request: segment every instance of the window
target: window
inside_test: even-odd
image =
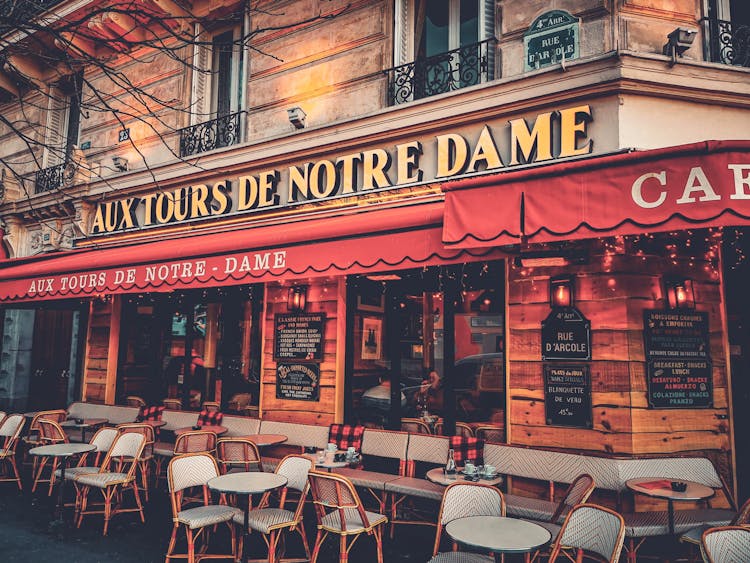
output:
[[[396,30],[395,61],[397,66],[393,71],[393,103],[399,103],[451,91],[492,79],[494,75],[494,0],[396,0]]]
[[[72,179],[75,171],[74,167],[67,166],[72,160],[74,150],[77,146],[79,137],[83,78],[80,73],[68,77],[48,89],[48,107],[44,146],[43,169],[37,173],[35,192],[40,193],[60,188],[64,183],[66,179]]]
[[[242,53],[241,31],[239,27],[214,33],[199,30],[196,34],[193,65],[192,100],[190,115],[191,126],[180,131],[181,155],[187,156],[235,144],[240,141],[242,100],[244,64]]]
[[[707,9],[708,17],[703,20],[705,36],[707,37],[707,43],[705,47],[705,58],[710,61],[739,66],[750,67],[750,4],[745,0],[708,0]]]

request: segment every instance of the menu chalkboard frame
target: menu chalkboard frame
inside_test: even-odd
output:
[[[325,331],[326,313],[277,313],[274,318],[274,361],[281,362],[319,363],[323,361]],[[303,355],[282,355],[280,352],[280,334],[282,324],[293,322],[298,322],[301,317],[319,317],[319,320],[309,321],[318,325],[318,333],[320,337],[311,356],[307,354]]]
[[[544,376],[545,420],[547,426],[589,429],[593,428],[593,412],[590,368],[589,364],[575,364],[571,363],[559,364],[543,364]],[[552,407],[562,405],[569,407],[574,403],[568,403],[563,400],[557,401],[558,396],[562,399],[569,395],[556,391],[550,391],[551,386],[550,379],[553,370],[569,370],[580,371],[584,381],[579,387],[584,388],[581,394],[583,398],[580,406],[576,406],[577,413],[572,416],[562,416]],[[554,385],[560,385],[556,381]],[[564,383],[562,385],[569,385]]]
[[[285,400],[320,401],[320,365],[316,363],[290,362],[279,362],[276,368],[276,398]],[[284,380],[292,373],[300,372],[301,371],[311,372],[312,376],[308,376],[308,381],[302,381],[302,385],[307,385],[312,388],[312,392],[306,396],[296,396],[284,390]],[[288,371],[287,375],[282,375],[283,371]]]
[[[710,337],[709,316],[708,312],[692,309],[647,309],[643,311],[644,325],[643,335],[646,366],[647,400],[649,409],[712,409],[714,404],[712,361],[710,355]],[[658,315],[674,316],[675,325],[669,329],[676,332],[675,336],[679,338],[679,329],[688,327],[692,334],[682,335],[683,342],[679,346],[679,340],[671,345],[656,347],[656,342],[664,342],[667,337],[663,335],[654,335],[657,330]],[[701,392],[707,392],[707,396],[691,403],[677,403],[688,397],[690,389],[684,389],[685,393],[684,397],[657,397],[658,393],[673,391],[678,394],[682,385],[697,384]],[[655,383],[654,379],[662,376],[665,369],[678,369],[682,373],[672,372],[667,378],[670,383],[677,385],[675,389],[667,389],[660,383]],[[700,317],[689,327],[682,326],[686,319],[680,319],[681,316]],[[690,382],[690,376],[706,381]],[[705,363],[705,366],[691,366],[692,363]],[[660,365],[661,361],[671,365],[666,367]],[[696,375],[695,370],[701,371]]]

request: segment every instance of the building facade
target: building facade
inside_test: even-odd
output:
[[[430,413],[442,417],[448,433],[459,423],[497,428],[506,442],[630,455],[697,451],[715,460],[734,489],[748,473],[742,443],[748,347],[743,230],[750,217],[750,52],[747,46],[750,12],[740,0],[576,0],[552,2],[386,0],[362,2],[310,1],[269,2],[245,13],[240,2],[148,0],[91,7],[84,2],[53,2],[6,30],[0,84],[3,247],[8,258],[0,267],[3,318],[0,401],[10,409],[41,408],[79,399],[115,403],[134,393],[155,402],[172,395],[188,403],[248,392],[264,418],[322,423],[352,421],[396,427],[400,418]]]

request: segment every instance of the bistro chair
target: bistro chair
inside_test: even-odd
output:
[[[107,535],[109,522],[114,515],[124,512],[139,512],[141,522],[146,523],[136,481],[136,471],[146,440],[144,434],[132,432],[118,435],[112,444],[98,472],[77,475],[74,480],[76,489],[77,527],[80,528],[84,516],[88,514],[103,514],[104,518],[103,535]],[[101,491],[104,501],[103,510],[88,510],[88,499],[91,488]],[[135,508],[122,508],[123,494],[126,490],[132,490],[135,502]]]
[[[201,410],[211,412],[219,412],[221,406],[219,402],[213,401],[204,401],[201,406]]]
[[[478,483],[465,483],[457,482],[448,486],[445,490],[438,515],[436,535],[433,550],[433,556],[428,563],[492,563],[494,559],[486,555],[457,551],[439,552],[444,529],[447,524],[455,519],[472,516],[505,516],[505,503],[502,493],[496,488],[492,486]]]
[[[142,398],[138,396],[126,396],[125,401],[127,406],[140,407],[138,408],[144,407],[147,405],[146,401]]]
[[[0,439],[2,439],[2,448],[0,448],[0,465],[4,468],[3,472],[0,476],[0,482],[16,481],[19,490],[22,490],[22,482],[17,467],[15,457],[16,446],[18,442],[25,423],[25,417],[21,414],[10,414],[5,417],[0,426]],[[13,476],[9,476],[12,469]]]
[[[401,418],[401,431],[419,434],[432,434],[432,430],[428,424],[422,420],[418,418]]]
[[[711,525],[704,525],[695,527],[682,534],[679,541],[696,547],[700,549],[703,533],[707,530],[711,528]],[[750,524],[750,499],[748,499],[740,508],[735,517],[729,522],[728,526],[746,526]]]
[[[218,467],[213,457],[204,453],[194,453],[174,457],[170,462],[167,469],[167,476],[173,516],[173,528],[166,555],[166,562],[173,558],[186,558],[189,563],[208,558],[237,559],[236,544],[236,531],[233,521],[234,516],[243,516],[239,509],[222,504],[210,504],[211,497],[207,484],[209,480],[219,475]],[[231,554],[211,554],[205,553],[211,529],[222,523],[226,523],[230,529],[232,550]],[[202,492],[199,507],[183,508],[187,500],[184,496],[184,490],[201,486]],[[187,553],[175,553],[177,534],[180,527],[184,527],[187,543]],[[196,556],[196,542],[200,545]]]
[[[581,561],[584,553],[595,554],[610,563],[616,563],[619,559],[623,547],[625,532],[625,524],[622,516],[613,510],[593,504],[580,504],[571,509],[564,521],[562,527],[553,544],[549,560],[550,563],[557,561],[560,555],[565,551],[575,550],[576,554],[574,561]]]
[[[45,419],[60,423],[66,420],[67,416],[67,411],[60,409],[54,410],[40,411],[35,414],[29,426],[27,435],[23,437],[22,441],[27,448],[27,450],[40,444],[39,433],[39,420]]]
[[[475,436],[472,427],[465,423],[461,422],[455,422],[455,436],[461,436],[465,437],[470,438]],[[435,435],[443,435],[444,423],[441,419],[435,425]]]
[[[8,414],[4,411],[0,411],[0,425],[1,427],[2,423],[6,417],[7,415]]]
[[[137,462],[137,472],[140,476],[141,482],[140,487],[144,493],[144,497],[147,502],[149,501],[149,480],[151,473],[151,467],[154,460],[154,452],[155,436],[154,427],[148,424],[136,423],[127,423],[116,426],[121,433],[138,433],[143,435],[146,440],[141,456]]]
[[[97,448],[93,451],[84,453],[80,458],[78,464],[74,467],[66,469],[65,476],[66,480],[74,480],[77,475],[88,473],[96,473],[100,470],[101,463],[106,455],[115,439],[120,433],[117,428],[109,427],[105,427],[97,430],[90,440],[89,443]],[[55,470],[55,475],[59,478],[61,474],[61,469]]]
[[[479,439],[485,442],[501,443],[505,443],[505,431],[504,427],[487,425],[483,425],[481,426],[477,426],[474,430],[475,436]]]
[[[250,440],[240,437],[218,438],[216,445],[216,457],[221,473],[223,474],[241,471],[263,471],[262,460],[257,445]]]
[[[182,400],[175,398],[167,398],[162,400],[162,404],[168,409],[173,410],[182,410]]]
[[[42,456],[35,460],[35,465],[34,478],[32,488],[32,493],[35,492],[39,483],[49,483],[48,490],[48,496],[51,496],[55,481],[55,473],[61,460],[57,457]],[[49,445],[69,442],[68,438],[61,426],[55,421],[45,419],[41,419],[37,421],[39,432],[39,445]],[[51,466],[48,478],[44,478],[44,471],[47,466],[51,459]]]
[[[278,464],[275,473],[287,477],[287,484],[280,492],[274,491],[265,492],[257,508],[250,510],[248,516],[248,526],[250,530],[261,534],[268,548],[267,563],[275,563],[279,561],[310,561],[310,550],[302,520],[304,507],[310,487],[308,476],[309,471],[313,468],[313,462],[309,457],[298,455],[288,455]],[[297,531],[301,537],[306,557],[301,559],[287,559],[279,558],[278,545],[284,531]],[[299,494],[293,510],[286,509],[287,496],[290,489]],[[244,526],[244,515],[240,513],[234,517],[235,523]],[[272,493],[278,493],[278,507],[271,507]],[[240,537],[240,545],[238,552],[243,553],[243,533]]]
[[[317,534],[312,556],[311,563],[316,563],[323,542],[329,534],[340,535],[339,562],[347,562],[349,551],[361,534],[371,535],[375,538],[378,563],[383,563],[382,542],[382,526],[387,523],[387,517],[382,514],[366,511],[354,486],[346,477],[337,474],[310,470],[308,476],[310,482],[317,520]],[[353,537],[351,543],[347,542],[349,537]]]
[[[237,393],[230,398],[227,403],[227,410],[230,412],[234,412],[241,413],[245,407],[250,405],[252,401],[252,393]]]
[[[217,435],[213,432],[200,430],[181,433],[177,438],[174,444],[167,442],[159,442],[154,445],[153,451],[155,458],[155,468],[156,480],[157,486],[160,477],[164,461],[178,455],[190,453],[206,453],[214,456],[216,449]]]
[[[742,526],[727,526],[711,528],[703,532],[702,539],[702,548],[705,559],[707,563],[737,563],[747,561],[750,553],[750,528]]]

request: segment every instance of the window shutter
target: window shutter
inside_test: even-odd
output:
[[[192,99],[190,124],[193,125],[207,121],[210,116],[210,74],[206,71],[210,70],[211,53],[210,46],[207,42],[206,36],[202,31],[201,26],[196,26],[194,51],[193,54],[193,62]]]
[[[65,157],[65,142],[67,134],[66,128],[67,122],[67,114],[69,106],[69,102],[68,98],[63,91],[55,87],[50,87],[48,94],[49,98],[48,102],[47,121],[47,125],[45,135],[45,145],[43,161],[43,168],[55,166],[62,163]]]
[[[495,15],[496,11],[495,0],[480,0],[479,12],[480,16],[479,27],[479,34],[480,40],[490,39],[495,37]],[[492,81],[495,77],[495,45],[488,45],[488,74],[487,79]]]

